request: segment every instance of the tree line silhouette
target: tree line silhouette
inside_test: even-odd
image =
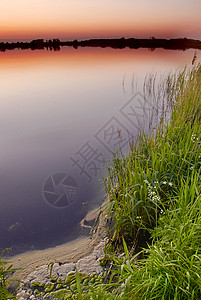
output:
[[[59,51],[62,47],[67,46],[72,47],[76,49],[79,47],[99,47],[104,48],[108,47],[116,49],[131,48],[129,49],[147,48],[152,51],[158,48],[177,50],[197,49],[201,50],[201,41],[197,40],[184,38],[170,39],[158,39],[154,37],[147,39],[125,38],[124,37],[117,39],[92,39],[80,41],[76,40],[72,41],[61,41],[58,39],[49,40],[39,39],[33,40],[30,42],[0,42],[0,51],[4,52],[7,50],[19,49],[24,50],[29,49],[33,50],[44,49],[52,51]]]

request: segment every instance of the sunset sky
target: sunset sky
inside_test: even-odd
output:
[[[101,0],[97,1],[93,0],[14,0],[10,1],[4,0],[0,0],[0,40],[44,38],[76,39],[114,37],[150,37],[150,36],[171,38],[172,37],[184,37],[201,39],[201,0]]]

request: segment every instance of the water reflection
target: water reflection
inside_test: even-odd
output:
[[[98,196],[93,185],[98,178],[97,171],[111,155],[111,150],[115,145],[115,140],[110,136],[122,138],[123,151],[128,151],[130,131],[134,137],[137,133],[136,123],[125,117],[132,97],[137,91],[142,93],[143,80],[146,74],[153,72],[163,75],[175,70],[185,64],[191,64],[194,52],[190,50],[185,52],[158,50],[151,52],[147,50],[81,49],[62,49],[58,52],[47,52],[41,51],[31,52],[31,50],[0,53],[0,84],[1,88],[0,133],[1,144],[0,155],[0,248],[13,247],[13,253],[31,249],[43,248],[63,243],[77,234],[77,227],[80,221],[86,215],[87,210],[102,202],[103,197]],[[44,199],[44,185],[49,177],[54,178],[54,174],[66,174],[63,180],[71,176],[75,179],[78,187],[76,197],[69,205],[58,208],[50,204],[56,196],[66,194],[62,201],[69,201],[73,196],[75,186],[68,181],[66,189],[59,178],[55,183],[54,191],[50,185],[45,187],[45,192],[51,193],[51,200]],[[132,103],[135,107],[139,106],[139,98],[135,98]],[[201,54],[197,51],[197,60],[201,59]],[[133,76],[138,80],[133,82]]]

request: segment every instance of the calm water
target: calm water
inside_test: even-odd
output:
[[[0,248],[12,247],[14,253],[20,252],[30,249],[38,249],[56,245],[67,241],[72,237],[80,221],[89,209],[101,204],[103,200],[103,195],[97,193],[94,184],[99,178],[98,172],[104,165],[105,161],[111,157],[111,151],[119,146],[124,151],[128,150],[130,137],[135,135],[150,112],[149,98],[143,107],[141,94],[143,81],[146,74],[158,72],[159,77],[184,65],[190,65],[195,51],[178,51],[156,50],[152,52],[147,50],[81,49],[73,49],[67,48],[57,52],[35,51],[13,51],[0,54],[0,159]],[[201,53],[197,51],[198,61],[200,61]]]

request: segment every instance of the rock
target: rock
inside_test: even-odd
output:
[[[59,299],[66,299],[72,297],[72,292],[69,290],[65,289],[61,289],[61,290],[54,292],[50,293],[50,297],[54,297],[54,299],[57,297],[59,297]]]
[[[55,263],[53,264],[50,278],[50,271],[47,266],[42,266],[38,268],[32,273],[28,276],[27,280],[28,284],[32,287],[37,287],[37,286],[41,287],[48,283],[53,281],[59,283],[63,283],[61,282],[65,281],[68,276],[68,274],[70,274],[75,271],[76,265],[79,273],[83,273],[89,275],[93,273],[97,273],[98,274],[102,272],[103,272],[103,268],[99,265],[99,262],[102,257],[104,257],[104,253],[103,249],[105,244],[103,240],[100,244],[95,247],[91,255],[88,255],[88,256],[78,260],[77,264],[73,263],[63,263],[65,264]]]
[[[89,256],[79,260],[77,264],[77,266],[78,272],[85,273],[89,275],[93,273],[101,273],[103,270],[104,269],[100,266],[98,260],[97,262],[97,257],[93,255],[91,255]]]
[[[93,210],[89,212],[88,212],[84,219],[80,222],[80,226],[84,229],[89,229],[89,233],[94,225],[95,226],[96,223],[98,218],[99,212],[98,210]]]
[[[99,274],[99,273],[103,272],[104,269],[100,266],[99,261],[104,255],[103,246],[104,248],[104,242],[101,242],[99,245],[94,248],[94,250],[91,255],[90,255],[79,260],[78,261],[76,265],[78,270],[78,272],[87,274],[88,275],[95,273]]]
[[[8,290],[11,294],[16,293],[14,292],[18,289],[19,285],[19,282],[11,282],[9,286],[8,285]]]
[[[43,266],[42,266],[36,269],[36,271],[35,271],[29,275],[27,279],[29,279],[27,280],[33,284],[35,282],[39,282],[44,284],[48,282],[50,279],[48,270],[47,265]]]
[[[16,295],[24,300],[41,300],[45,299],[52,300],[54,296],[54,298],[58,299],[57,296],[61,299],[65,299],[70,296],[73,300],[75,295],[71,294],[77,290],[76,277],[75,273],[76,267],[79,273],[81,283],[85,285],[85,286],[91,283],[100,281],[98,274],[102,273],[106,270],[100,265],[100,261],[104,256],[104,250],[105,242],[103,239],[94,249],[91,254],[87,256],[80,259],[76,262],[65,263],[61,262],[49,263],[49,265],[44,265],[36,268],[34,272],[30,273],[26,280],[25,279],[26,284],[22,285],[20,292]],[[93,215],[91,211],[91,216],[90,214],[86,216],[84,222],[83,220],[83,225],[90,227],[94,226],[97,219],[97,215]],[[103,238],[104,230],[104,221],[99,220],[101,225],[95,229],[96,233],[94,234],[99,235]]]
[[[20,290],[17,294],[17,296],[22,298],[25,299],[31,295],[28,293],[28,292],[24,290]]]
[[[68,263],[64,264],[60,264],[62,265],[56,264],[54,265],[52,271],[54,277],[54,274],[56,274],[63,280],[65,280],[67,274],[73,271],[75,271],[75,263]]]
[[[69,273],[68,274],[66,278],[65,283],[65,284],[69,284],[76,281],[76,279],[75,272],[71,272]]]
[[[54,288],[54,283],[49,282],[49,283],[46,284],[44,288],[45,288],[45,293],[51,292]]]

